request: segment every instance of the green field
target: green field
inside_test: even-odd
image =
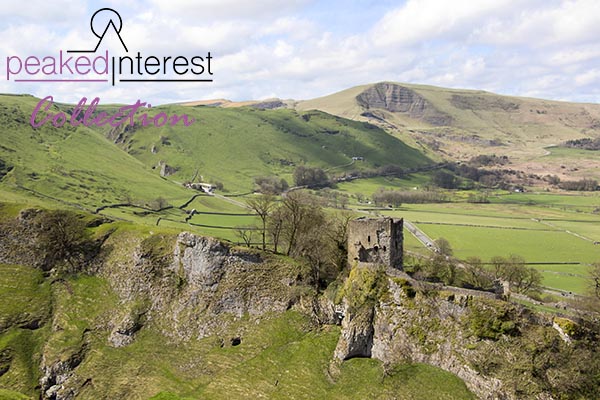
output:
[[[377,177],[365,179],[360,179],[348,182],[337,183],[336,189],[342,192],[352,194],[362,194],[365,196],[369,197],[380,188],[407,190],[412,190],[415,188],[420,188],[429,183],[431,179],[428,175],[421,173],[415,173],[401,179],[392,177]]]
[[[59,129],[47,124],[36,130],[29,125],[29,117],[38,100],[29,95],[0,95],[0,123],[4,128],[0,149],[0,201],[35,207],[84,209],[93,212],[99,207],[122,203],[133,204],[140,207],[105,208],[100,215],[153,226],[158,225],[238,241],[233,227],[255,225],[256,218],[236,214],[248,214],[243,197],[234,197],[238,204],[207,196],[199,197],[185,208],[200,212],[185,224],[186,212],[178,208],[199,192],[183,188],[182,183],[191,179],[224,183],[224,189],[219,194],[232,195],[248,193],[253,190],[254,178],[261,175],[279,175],[292,183],[293,169],[299,165],[321,167],[334,173],[356,170],[374,169],[389,164],[410,168],[432,162],[427,157],[373,125],[339,118],[318,111],[300,112],[293,110],[261,110],[250,108],[225,109],[199,106],[191,107],[172,105],[153,108],[153,112],[186,113],[198,121],[190,127],[137,127],[121,132],[124,136],[115,143],[113,139],[119,134],[105,129],[65,126]],[[166,178],[160,176],[159,161],[177,169],[175,174]],[[72,106],[55,103],[52,110],[69,112]],[[156,204],[171,205],[172,209],[155,212]],[[363,156],[365,161],[353,162],[352,156]],[[116,106],[104,106],[106,111]]]
[[[479,257],[486,261],[495,256],[505,256],[516,254],[523,256],[527,262],[545,264],[533,266],[543,273],[543,284],[550,288],[584,294],[588,288],[586,278],[589,271],[589,264],[600,261],[600,246],[593,243],[600,241],[600,215],[576,211],[582,207],[590,207],[598,200],[596,196],[548,195],[528,195],[528,198],[537,200],[536,205],[507,203],[483,204],[453,203],[434,205],[407,205],[392,211],[380,211],[385,215],[405,218],[415,224],[432,239],[446,238],[452,246],[455,256],[461,259],[474,256]],[[423,246],[405,232],[406,248],[412,251],[423,251]],[[548,204],[564,204],[560,207],[548,207]],[[564,265],[559,263],[578,263],[575,265]]]

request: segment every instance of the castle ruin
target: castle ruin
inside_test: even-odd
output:
[[[348,263],[352,265],[356,264],[370,266],[368,265],[390,267],[398,269],[402,269],[403,265],[403,219],[395,220],[389,217],[379,218],[369,218],[363,217],[350,222],[348,229]]]

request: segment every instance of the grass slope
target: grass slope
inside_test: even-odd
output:
[[[38,366],[42,351],[47,362],[67,359],[78,352],[85,351],[85,357],[75,371],[75,379],[85,384],[79,397],[86,398],[193,399],[294,398],[348,399],[352,398],[445,399],[473,399],[463,382],[453,375],[429,366],[416,364],[400,365],[386,374],[380,362],[367,359],[355,359],[344,364],[338,376],[333,380],[327,370],[339,336],[339,327],[315,328],[307,318],[293,311],[263,316],[258,322],[244,317],[219,335],[177,344],[159,334],[151,325],[143,328],[131,345],[121,348],[107,346],[108,321],[121,307],[106,281],[102,278],[89,276],[70,277],[51,286],[39,281],[39,272],[26,267],[0,265],[0,297],[3,301],[0,315],[30,312],[41,301],[53,300],[53,320],[40,329],[30,330],[13,327],[0,334],[0,354],[6,350],[11,357],[6,372],[0,376],[0,398],[16,399],[37,397],[36,386],[40,376]],[[4,300],[15,295],[16,290],[21,301],[12,303],[10,311],[6,309]],[[243,342],[237,346],[230,345],[230,338],[238,336],[243,331]],[[39,285],[45,288],[40,300]],[[50,324],[61,329],[50,329]]]
[[[444,88],[431,86],[388,82],[359,86],[319,98],[297,103],[297,109],[305,111],[315,109],[352,119],[377,123],[409,143],[426,148],[440,147],[435,152],[445,158],[465,159],[483,152],[508,155],[515,160],[517,167],[536,173],[550,172],[561,174],[560,163],[547,165],[546,160],[548,152],[545,148],[571,139],[585,137],[597,137],[600,133],[600,105],[594,104],[572,103],[499,95],[483,91]],[[423,107],[423,118],[407,112],[392,112],[389,108],[374,105],[367,110],[377,113],[379,120],[361,115],[368,109],[357,101],[357,97],[367,91],[395,86],[407,89],[424,100],[425,104],[415,102],[407,107],[412,111]],[[586,171],[600,177],[598,161],[590,163],[582,162],[574,176],[585,176]],[[563,160],[577,161],[584,157],[589,161],[595,161],[591,153],[559,152]],[[432,125],[426,117],[433,114],[448,117],[444,122]],[[391,96],[386,101],[396,104],[407,99]]]
[[[169,115],[185,113],[195,118],[196,122],[190,127],[179,126],[158,128],[150,127],[135,129],[126,144],[127,151],[148,166],[155,166],[161,161],[179,169],[172,179],[180,181],[191,180],[197,170],[205,181],[222,181],[229,192],[246,192],[252,189],[254,176],[279,174],[291,183],[291,176],[296,165],[308,165],[326,169],[335,168],[336,173],[346,170],[373,168],[390,164],[413,167],[431,162],[419,152],[373,125],[347,120],[320,112],[299,113],[293,110],[260,110],[249,108],[225,109],[210,107],[165,106],[160,108]],[[354,156],[364,157],[364,161],[352,162]]]
[[[30,199],[39,204],[52,204],[56,206],[61,201],[90,209],[106,204],[121,202],[127,198],[135,199],[142,203],[148,202],[160,196],[170,199],[184,201],[192,195],[183,188],[163,179],[140,162],[115,146],[96,131],[81,126],[76,128],[65,125],[61,128],[55,128],[47,124],[40,128],[34,129],[29,125],[29,117],[38,100],[30,96],[1,95],[0,100],[0,124],[4,127],[0,141],[0,160],[13,168],[2,179],[0,186],[0,199],[10,201]]]

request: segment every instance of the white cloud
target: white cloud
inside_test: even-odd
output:
[[[198,23],[209,22],[214,19],[269,19],[276,15],[281,15],[309,3],[309,0],[288,0],[284,1],[278,0],[198,0],[194,1],[184,0],[150,0],[150,3],[162,13],[179,16],[190,19],[195,19]]]
[[[122,85],[117,87],[102,85],[23,86],[5,82],[0,85],[1,90],[18,92],[29,91],[41,97],[51,90],[59,101],[79,101],[78,96],[101,97],[102,101],[132,102],[140,98],[156,103],[226,96],[234,100],[278,96],[288,98],[311,98],[363,83],[392,80],[499,91],[503,93],[533,95],[551,98],[596,99],[600,90],[599,76],[600,48],[596,39],[600,34],[600,2],[588,0],[561,1],[557,0],[410,0],[382,12],[378,21],[347,27],[341,18],[324,21],[314,17],[328,4],[305,0],[282,2],[278,0],[247,1],[237,0],[211,0],[192,2],[181,0],[143,2],[111,0],[105,3],[114,6],[123,18],[122,36],[130,50],[148,55],[202,55],[209,51],[213,54],[214,82],[209,84]],[[27,7],[8,6],[0,10],[0,60],[8,54],[55,53],[60,49],[89,48],[98,40],[89,31],[88,20],[96,3],[77,2],[75,6],[57,0],[51,6],[62,6],[66,15],[63,19],[51,12],[45,2],[26,3]],[[111,36],[102,46],[118,52],[120,44]],[[354,13],[361,13],[360,3],[347,3]]]
[[[26,1],[13,1],[3,2],[0,8],[0,18],[20,19],[47,23],[50,22],[59,22],[69,24],[81,18],[86,18],[86,5],[82,2],[75,2],[68,0],[55,0],[51,1],[43,0],[28,0]],[[8,22],[6,19],[1,22]]]
[[[511,0],[456,0],[452,1],[436,0],[408,0],[403,6],[387,13],[377,24],[372,32],[374,43],[381,45],[401,45],[405,46],[414,45],[427,40],[437,38],[444,38],[459,33],[468,34],[471,26],[478,21],[487,16],[494,15],[511,4]]]

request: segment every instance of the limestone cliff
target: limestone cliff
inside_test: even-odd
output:
[[[570,392],[574,381],[578,381],[585,372],[580,357],[591,360],[598,350],[584,338],[577,344],[566,343],[552,326],[553,316],[532,313],[526,309],[479,292],[420,283],[407,277],[400,278],[388,276],[387,281],[378,290],[380,294],[375,306],[359,307],[359,319],[352,310],[342,324],[342,332],[334,356],[334,360],[344,360],[356,356],[377,358],[388,365],[409,361],[429,364],[453,373],[460,377],[480,399],[493,400],[580,398]],[[583,387],[582,398],[591,393]],[[356,280],[345,285],[362,285]],[[587,332],[594,338],[595,332]]]
[[[112,314],[94,322],[95,329],[109,332],[106,342],[110,347],[121,348],[132,345],[142,330],[150,329],[176,342],[186,342],[226,332],[231,324],[242,318],[256,319],[268,312],[282,312],[291,307],[307,289],[302,281],[303,269],[275,256],[248,249],[238,249],[216,239],[198,236],[185,232],[176,236],[166,235],[152,235],[144,239],[137,234],[119,233],[108,239],[104,246],[103,262],[95,273],[106,280],[117,297],[118,306]],[[76,398],[86,384],[75,371],[86,356],[88,346],[85,333],[76,346],[61,350],[57,356],[46,356],[53,351],[47,348],[41,361],[42,377],[40,381],[44,399],[63,400]],[[60,321],[55,319],[52,323],[53,335],[62,335]],[[238,341],[242,339],[243,331],[238,333]]]
[[[443,126],[452,124],[452,117],[438,110],[428,101],[422,96],[413,90],[403,86],[393,83],[383,82],[374,85],[361,93],[356,98],[357,102],[366,110],[383,110],[394,113],[399,113],[404,114],[411,118],[423,121],[434,126]]]
[[[131,257],[123,257],[118,248],[113,247],[113,255],[109,256],[100,274],[106,277],[124,304],[141,301],[144,305],[136,313],[143,314],[146,321],[160,328],[163,334],[178,340],[204,337],[223,329],[227,318],[240,318],[244,315],[260,315],[266,312],[280,312],[292,307],[302,290],[302,267],[290,265],[277,256],[265,254],[249,249],[238,249],[216,239],[198,236],[185,232],[175,237],[167,236],[151,237],[145,240],[130,238],[126,247],[135,246]],[[123,331],[135,331],[135,317],[125,315],[125,321],[120,315],[114,326],[124,326]],[[112,246],[116,244],[109,240],[107,245]]]
[[[283,315],[289,308],[302,315],[305,332],[327,332],[334,339],[323,360],[331,359],[328,379],[335,380],[341,364],[352,358],[371,357],[382,361],[386,371],[408,361],[433,365],[457,375],[480,399],[566,399],[592,398],[598,387],[598,328],[531,311],[515,304],[496,299],[494,295],[420,282],[395,269],[384,271],[373,266],[352,268],[347,278],[339,280],[340,288],[319,296],[310,283],[310,269],[303,264],[287,258],[188,233],[156,233],[110,224],[91,239],[102,247],[92,260],[84,256],[75,271],[43,270],[46,265],[33,263],[35,256],[27,248],[35,243],[35,228],[29,222],[39,212],[27,210],[3,225],[0,236],[1,262],[37,265],[38,269],[4,266],[5,276],[13,280],[18,270],[24,276],[35,272],[29,280],[19,282],[32,295],[0,319],[0,334],[21,329],[32,338],[37,356],[29,355],[32,366],[27,379],[33,379],[42,399],[63,400],[78,398],[97,398],[99,393],[110,398],[138,397],[145,387],[163,383],[130,384],[113,380],[108,372],[116,360],[124,365],[112,372],[143,379],[153,372],[144,369],[146,352],[151,352],[161,365],[170,352],[177,354],[169,365],[182,376],[194,380],[197,374],[214,375],[213,367],[192,355],[184,361],[186,351],[203,338],[208,349],[197,353],[207,358],[212,349],[245,344],[247,332],[272,315]],[[14,347],[0,347],[0,376],[17,373],[19,354]],[[331,335],[340,328],[326,326],[342,323],[339,338]],[[152,347],[170,346],[168,352],[157,352]],[[130,355],[139,357],[128,365]],[[122,371],[135,368],[131,374]]]

